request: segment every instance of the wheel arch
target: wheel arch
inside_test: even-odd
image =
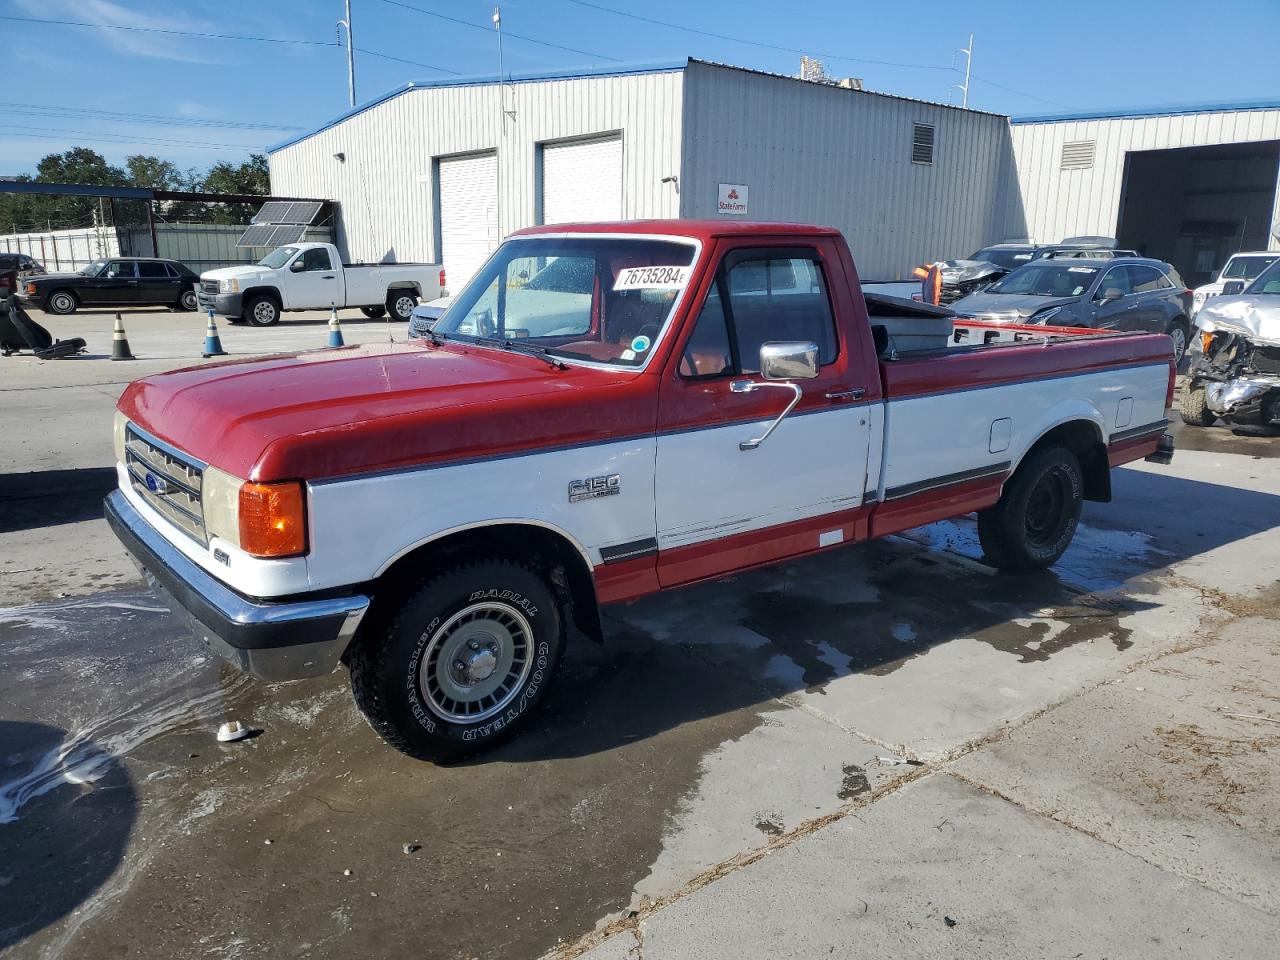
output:
[[[562,529],[543,521],[524,519],[497,519],[449,529],[409,545],[387,561],[375,576],[375,604],[381,590],[422,576],[425,571],[450,563],[486,556],[499,556],[528,561],[545,570],[554,589],[566,605],[577,628],[590,639],[600,642],[603,636],[590,554],[579,542]]]
[[[1087,410],[1064,416],[1040,430],[1035,440],[1012,465],[1010,476],[1033,453],[1048,446],[1061,445],[1070,450],[1079,461],[1084,481],[1084,499],[1096,502],[1111,502],[1111,477],[1102,419],[1096,410]]]
[[[274,300],[279,309],[283,310],[283,301],[279,289],[268,285],[262,285],[249,288],[241,292],[241,303],[248,303],[252,298],[265,295]]]

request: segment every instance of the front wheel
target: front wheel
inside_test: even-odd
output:
[[[243,314],[246,321],[252,325],[263,327],[272,326],[278,323],[280,318],[280,306],[269,296],[260,296],[252,299],[244,305]]]
[[[997,505],[978,513],[978,534],[986,559],[1000,569],[1015,572],[1029,572],[1047,568],[1059,559],[1071,543],[1078,525],[1083,499],[1083,479],[1078,460],[1069,449],[1053,445],[1029,455],[1007,484]]]
[[[73,313],[79,305],[76,296],[68,290],[59,290],[54,292],[47,298],[46,305],[49,312],[60,315],[65,315]]]
[[[372,633],[361,638],[348,659],[356,703],[373,729],[393,747],[415,758],[437,761],[452,760],[493,747],[524,727],[552,678],[560,656],[564,627],[554,591],[542,576],[523,564],[497,559],[461,564],[421,584],[394,608],[381,613]]]
[[[1179,400],[1179,411],[1182,421],[1190,426],[1207,427],[1214,425],[1218,417],[1208,408],[1205,390],[1203,384],[1193,384],[1192,378],[1187,378],[1182,385]]]
[[[391,290],[388,295],[386,308],[393,318],[408,323],[413,310],[417,305],[417,299],[411,290]]]

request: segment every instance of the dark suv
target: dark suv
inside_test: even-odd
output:
[[[0,252],[0,300],[17,292],[22,280],[29,276],[41,275],[45,272],[43,266],[28,255],[8,252]]]
[[[161,305],[184,310],[195,310],[198,276],[178,261],[149,258],[114,257],[95,261],[75,273],[47,275],[23,280],[17,296],[25,308],[38,308],[54,314],[70,314],[80,306],[138,306]]]
[[[1189,319],[1192,293],[1172,266],[1159,260],[1120,256],[1114,259],[1044,258],[1022,265],[984,290],[956,301],[951,307],[957,314],[990,322],[1013,323],[1168,333],[1174,341],[1175,356],[1180,360],[1186,350],[1190,329]]]

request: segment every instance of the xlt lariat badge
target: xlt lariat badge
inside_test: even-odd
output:
[[[592,477],[569,482],[568,498],[571,503],[619,494],[620,490],[620,474]]]

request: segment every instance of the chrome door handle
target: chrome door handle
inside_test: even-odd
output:
[[[826,399],[833,401],[841,401],[851,399],[860,399],[864,397],[866,392],[864,388],[852,388],[847,390],[827,392],[825,395]]]
[[[756,449],[769,437],[780,424],[791,412],[803,396],[803,392],[800,386],[791,382],[780,382],[772,381],[758,382],[747,380],[737,380],[730,383],[731,393],[750,393],[763,388],[780,388],[793,390],[794,394],[787,406],[760,437],[739,442],[739,451],[747,451]]]

